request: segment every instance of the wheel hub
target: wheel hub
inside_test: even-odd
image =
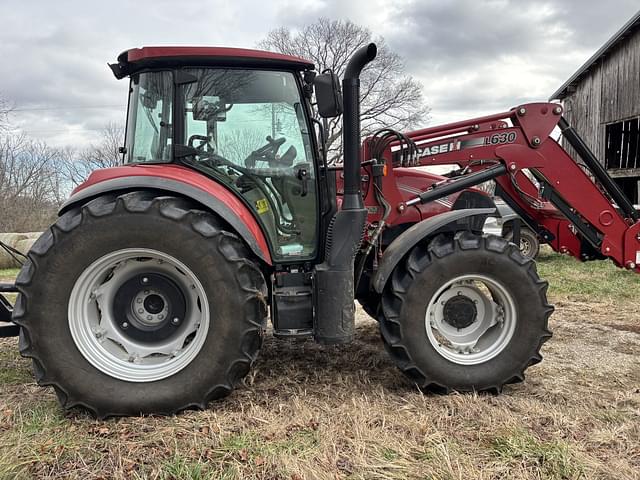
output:
[[[160,291],[145,289],[138,292],[134,297],[131,304],[131,312],[139,324],[148,327],[155,327],[162,323],[166,319],[169,312],[169,306],[167,300]]]
[[[180,325],[186,314],[186,304],[184,296],[174,281],[163,274],[143,272],[126,281],[116,292],[113,305],[116,318],[121,319],[117,322],[119,329],[126,335],[140,342],[154,342],[171,337]]]
[[[464,295],[458,295],[446,301],[443,310],[444,321],[450,325],[458,329],[462,329],[471,325],[477,319],[477,309],[473,301]]]
[[[149,313],[155,315],[159,314],[164,310],[165,306],[165,301],[160,295],[156,294],[151,294],[145,298],[143,302],[144,309]]]

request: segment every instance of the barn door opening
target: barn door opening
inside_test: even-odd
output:
[[[605,134],[605,167],[633,204],[639,204],[640,194],[640,116],[606,125]]]

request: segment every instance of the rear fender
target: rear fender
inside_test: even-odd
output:
[[[462,222],[471,225],[483,223],[488,215],[495,213],[496,208],[471,208],[473,209],[454,210],[431,217],[415,224],[397,237],[385,250],[378,268],[371,281],[371,286],[376,292],[381,294],[392,272],[400,261],[416,244],[448,226],[458,226],[463,230]]]
[[[232,192],[215,181],[194,170],[177,165],[130,165],[99,170],[91,174],[87,180],[72,192],[71,196],[62,206],[59,213],[63,213],[74,206],[85,203],[94,198],[104,194],[139,189],[147,189],[174,194],[189,198],[218,215],[229,224],[259,258],[271,266],[272,260],[267,241],[260,225],[246,205]]]

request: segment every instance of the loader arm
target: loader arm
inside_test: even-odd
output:
[[[403,166],[424,166],[456,164],[462,167],[457,176],[434,186],[406,202],[406,206],[433,200],[487,180],[495,180],[498,194],[556,251],[569,254],[581,260],[609,257],[619,266],[638,271],[640,260],[640,225],[638,213],[583,141],[561,115],[562,106],[552,103],[534,103],[519,106],[506,112],[412,132],[405,135],[417,145],[417,155]],[[560,128],[565,137],[578,153],[583,164],[577,163],[550,135],[556,127]],[[398,163],[403,146],[397,141],[385,152],[385,157]]]

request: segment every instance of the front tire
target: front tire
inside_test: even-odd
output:
[[[534,262],[524,258],[513,244],[494,236],[480,236],[467,232],[459,232],[454,236],[440,235],[428,244],[418,244],[396,268],[383,293],[380,328],[386,349],[402,372],[422,389],[447,392],[451,390],[500,392],[505,384],[523,381],[525,368],[541,361],[540,347],[552,335],[548,328],[548,319],[553,310],[546,300],[547,283],[538,278]]]
[[[260,348],[266,316],[266,284],[261,272],[238,237],[227,231],[213,214],[196,209],[186,200],[168,196],[158,197],[149,192],[134,192],[116,196],[104,196],[65,213],[34,245],[16,282],[19,292],[13,318],[21,327],[20,349],[23,356],[32,358],[38,384],[53,386],[64,409],[82,406],[98,417],[146,414],[172,414],[188,408],[205,408],[209,401],[227,395],[249,370]]]

